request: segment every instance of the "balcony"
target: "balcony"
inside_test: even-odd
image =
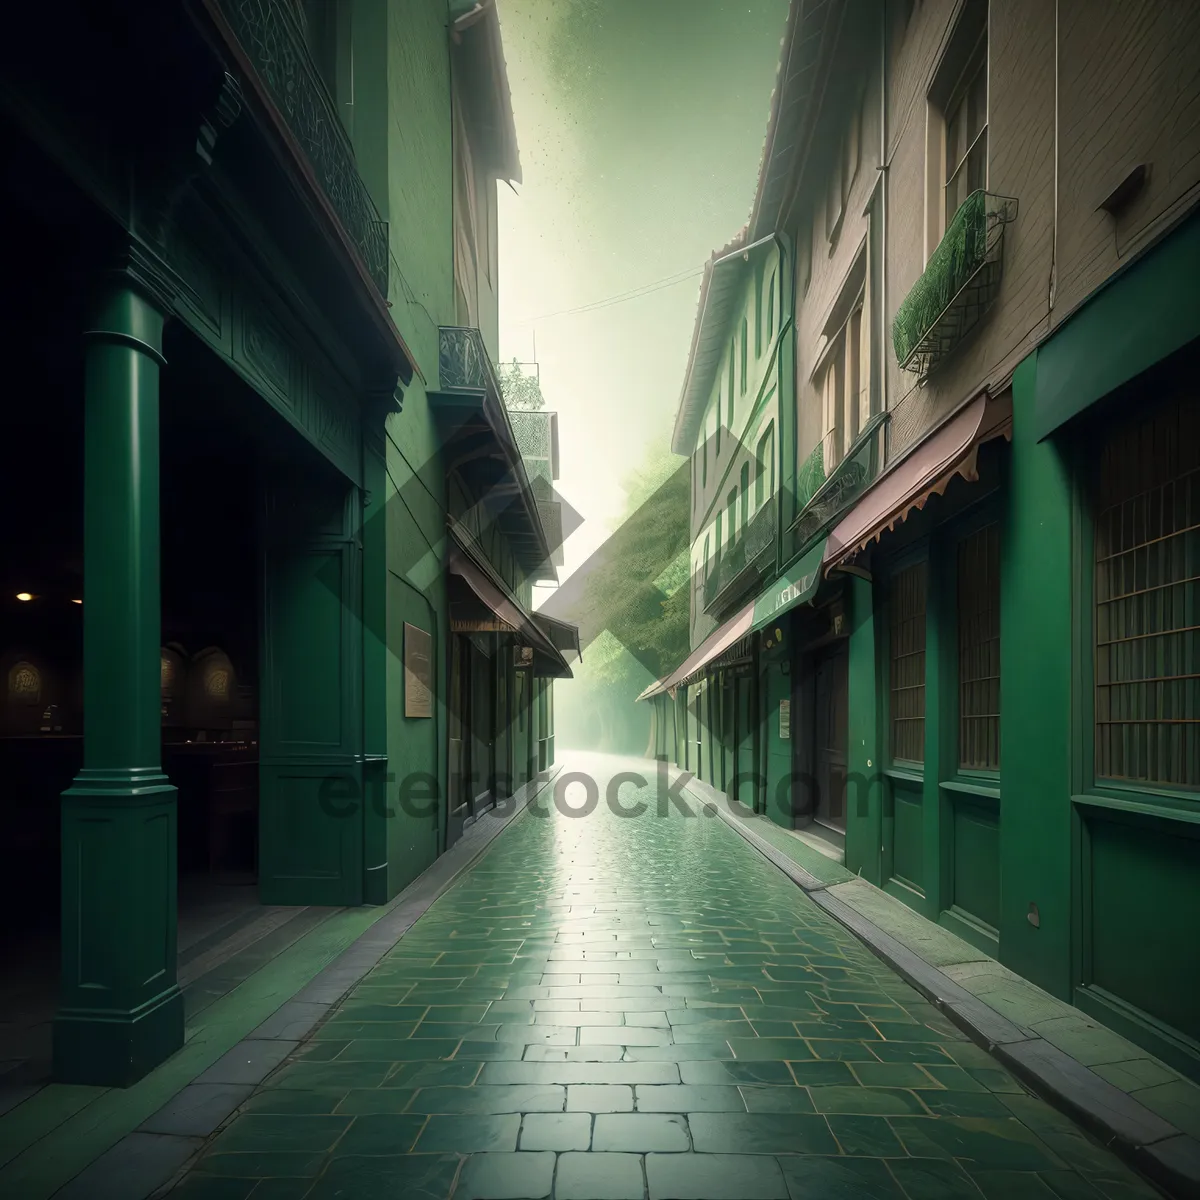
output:
[[[512,418],[504,404],[500,384],[479,330],[471,327],[439,327],[439,391],[431,394],[434,406],[445,418],[443,451],[451,461],[461,457],[462,469],[479,499],[488,496],[500,509],[500,526],[531,579],[558,581],[554,567],[563,563],[563,512],[546,470],[524,453],[515,433]]]
[[[387,224],[382,220],[358,172],[353,150],[307,45],[295,0],[206,0],[226,24],[281,115],[381,297],[387,299],[390,261]]]
[[[961,204],[923,273],[899,307],[892,325],[893,344],[900,367],[917,375],[920,382],[969,335],[995,299],[1001,282],[1004,227],[1017,216],[1017,200],[976,190]]]
[[[797,472],[797,506],[801,510],[790,531],[796,538],[792,549],[801,549],[829,527],[844,510],[874,481],[883,463],[883,432],[889,414],[880,412],[871,418],[841,458],[837,459],[838,431],[828,433],[802,461]]]
[[[758,511],[739,538],[718,555],[704,584],[704,610],[714,615],[729,608],[757,585],[763,573],[775,566],[774,554],[777,528],[777,503],[772,497]]]

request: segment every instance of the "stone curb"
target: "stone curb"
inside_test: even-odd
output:
[[[140,1200],[168,1193],[209,1138],[364,976],[377,965],[430,906],[484,855],[501,832],[527,809],[562,768],[556,765],[521,788],[511,802],[492,806],[478,816],[457,843],[390,902],[390,909],[268,1018],[140,1125],[53,1194],[55,1200]]]
[[[1177,1200],[1200,1200],[1200,1140],[1182,1132],[1141,1103],[1030,1030],[1019,1027],[826,890],[826,885],[787,857],[714,799],[723,796],[708,784],[693,777],[685,786],[697,801],[710,808],[754,848],[805,891],[814,903],[845,927],[976,1042],[993,1055],[1040,1096],[1076,1120],[1125,1161]]]

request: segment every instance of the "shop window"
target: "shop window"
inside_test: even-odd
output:
[[[1200,787],[1200,410],[1190,398],[1168,405],[1152,417],[1116,431],[1099,455],[1094,516],[1094,593],[1095,777],[1190,789]]]
[[[899,762],[923,763],[925,734],[925,674],[927,566],[922,562],[897,573],[892,580],[889,605],[890,619],[890,706],[892,759]]]
[[[1000,761],[1000,550],[999,525],[991,524],[959,542],[957,600],[959,703],[959,766],[969,770],[998,770]]]

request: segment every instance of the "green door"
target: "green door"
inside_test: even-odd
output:
[[[315,472],[270,478],[264,487],[260,776],[260,899],[267,905],[353,906],[363,903],[364,834],[362,696],[361,552],[359,529],[359,491],[342,478]]]
[[[465,819],[469,812],[471,760],[471,681],[470,677],[471,657],[471,644],[461,633],[452,633],[450,639],[448,727],[447,848],[453,845],[461,835]]]
[[[481,652],[480,640],[472,639],[471,705],[471,769],[468,779],[467,798],[470,816],[479,810],[488,799],[494,774],[494,758],[493,725],[495,670],[493,658]]]
[[[494,734],[494,771],[490,789],[495,800],[499,802],[508,797],[513,790],[512,735],[510,704],[511,665],[513,652],[512,647],[506,639],[498,645],[495,660],[495,694],[496,700]]]
[[[742,674],[736,677],[736,702],[735,735],[736,748],[735,783],[736,799],[754,812],[756,804],[753,709],[753,675]]]

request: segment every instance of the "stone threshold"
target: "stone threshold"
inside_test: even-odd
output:
[[[1039,1096],[1070,1116],[1169,1196],[1200,1200],[1200,1087],[1077,1009],[1053,997],[868,882],[852,874],[740,804],[735,806],[713,786],[692,776],[684,787],[696,801],[711,809],[754,848],[797,884],[814,903],[856,935],[864,944]],[[1157,1103],[1172,1115],[1165,1116],[1150,1105]],[[682,772],[672,765],[672,781]]]
[[[32,1169],[7,1181],[0,1172],[0,1191],[30,1200],[141,1200],[168,1193],[210,1136],[239,1108],[259,1084],[387,954],[430,906],[485,854],[499,834],[525,810],[562,769],[556,766],[534,778],[509,798],[482,812],[458,841],[382,909],[381,915],[296,991],[279,993],[275,1009],[214,1062],[166,1093],[171,1097],[144,1120],[126,1122],[107,1147],[68,1179],[52,1180],[53,1168]],[[137,1090],[144,1087],[148,1095],[163,1092],[154,1075],[171,1070],[174,1060],[168,1060],[143,1080],[120,1094],[134,1102],[124,1107],[137,1111]],[[70,1134],[70,1122],[47,1133],[41,1147],[53,1156],[53,1142]],[[7,1190],[10,1182],[20,1187],[19,1193]],[[19,1167],[19,1155],[10,1166]]]

